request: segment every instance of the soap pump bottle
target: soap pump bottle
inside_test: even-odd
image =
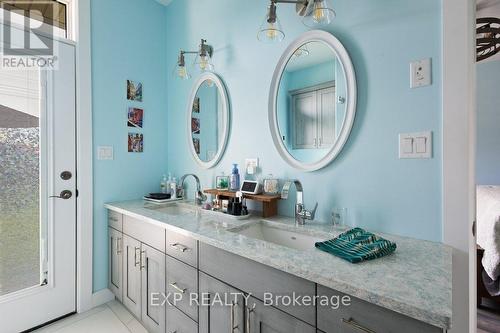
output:
[[[171,198],[176,199],[177,197],[177,181],[175,177],[174,177],[172,181],[170,187],[171,185]]]
[[[234,163],[233,166],[232,172],[230,176],[230,190],[233,191],[239,191],[240,187],[240,177],[238,169],[238,164]]]
[[[168,173],[168,179],[166,183],[166,192],[167,194],[171,194],[172,192],[171,187],[172,181],[172,177],[171,173]]]
[[[168,187],[167,187],[168,185],[166,175],[163,175],[163,177],[160,183],[160,185],[161,193],[166,194],[164,193],[168,193]]]

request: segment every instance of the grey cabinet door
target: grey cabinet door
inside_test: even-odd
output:
[[[318,132],[318,148],[329,148],[335,143],[337,135],[336,132],[336,122],[335,124],[336,112],[335,89],[334,87],[323,89],[317,91]]]
[[[118,300],[122,301],[122,281],[123,271],[122,267],[123,263],[123,248],[123,234],[120,232],[112,228],[108,228],[108,246],[109,250],[108,257],[108,264],[109,276],[108,285],[109,289],[113,292]]]
[[[141,244],[140,242],[126,235],[123,235],[123,293],[122,302],[129,311],[139,319],[141,319],[141,272],[140,268]]]
[[[149,333],[165,333],[165,306],[161,304],[166,290],[165,285],[165,255],[159,251],[142,243],[141,254],[141,265],[142,297],[141,301],[142,305],[142,322]]]
[[[252,297],[250,297],[246,306],[246,333],[315,333],[316,329],[302,321],[284,312],[273,307],[264,305],[262,302]]]
[[[200,301],[199,314],[199,333],[244,333],[244,300],[243,293],[218,280],[200,272],[199,275],[199,296]]]

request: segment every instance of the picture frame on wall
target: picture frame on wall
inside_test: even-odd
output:
[[[191,120],[191,126],[192,134],[200,134],[201,131],[200,126],[200,119],[198,118],[194,118],[194,116]]]
[[[141,82],[131,81],[133,80],[127,80],[127,100],[142,102],[143,100],[143,86]]]
[[[144,135],[141,133],[128,133],[128,152],[138,153],[142,153],[144,150]]]
[[[200,113],[200,97],[195,97],[193,102],[193,106],[192,111],[194,113]]]
[[[128,119],[127,123],[128,127],[143,128],[144,112],[144,110],[140,108],[130,107],[128,109]]]
[[[199,156],[200,152],[200,139],[198,138],[193,138],[193,143],[194,149],[197,155],[198,154]]]

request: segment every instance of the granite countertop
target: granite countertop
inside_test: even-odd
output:
[[[378,234],[398,244],[396,252],[389,256],[370,261],[353,264],[314,248],[302,251],[247,237],[227,230],[262,221],[277,228],[296,231],[323,239],[331,239],[342,231],[332,231],[330,225],[314,222],[301,226],[296,226],[293,218],[284,217],[262,218],[257,216],[242,220],[231,218],[204,211],[188,203],[179,203],[177,207],[184,207],[179,215],[172,215],[161,211],[162,205],[138,200],[105,204],[106,208],[174,231],[194,238],[202,242],[308,280],[441,328],[450,329],[452,310],[452,249],[444,244],[385,234]]]

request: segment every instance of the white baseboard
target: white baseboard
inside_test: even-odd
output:
[[[97,292],[93,293],[92,298],[92,307],[96,307],[102,305],[111,301],[115,298],[114,294],[108,289],[104,289]]]

